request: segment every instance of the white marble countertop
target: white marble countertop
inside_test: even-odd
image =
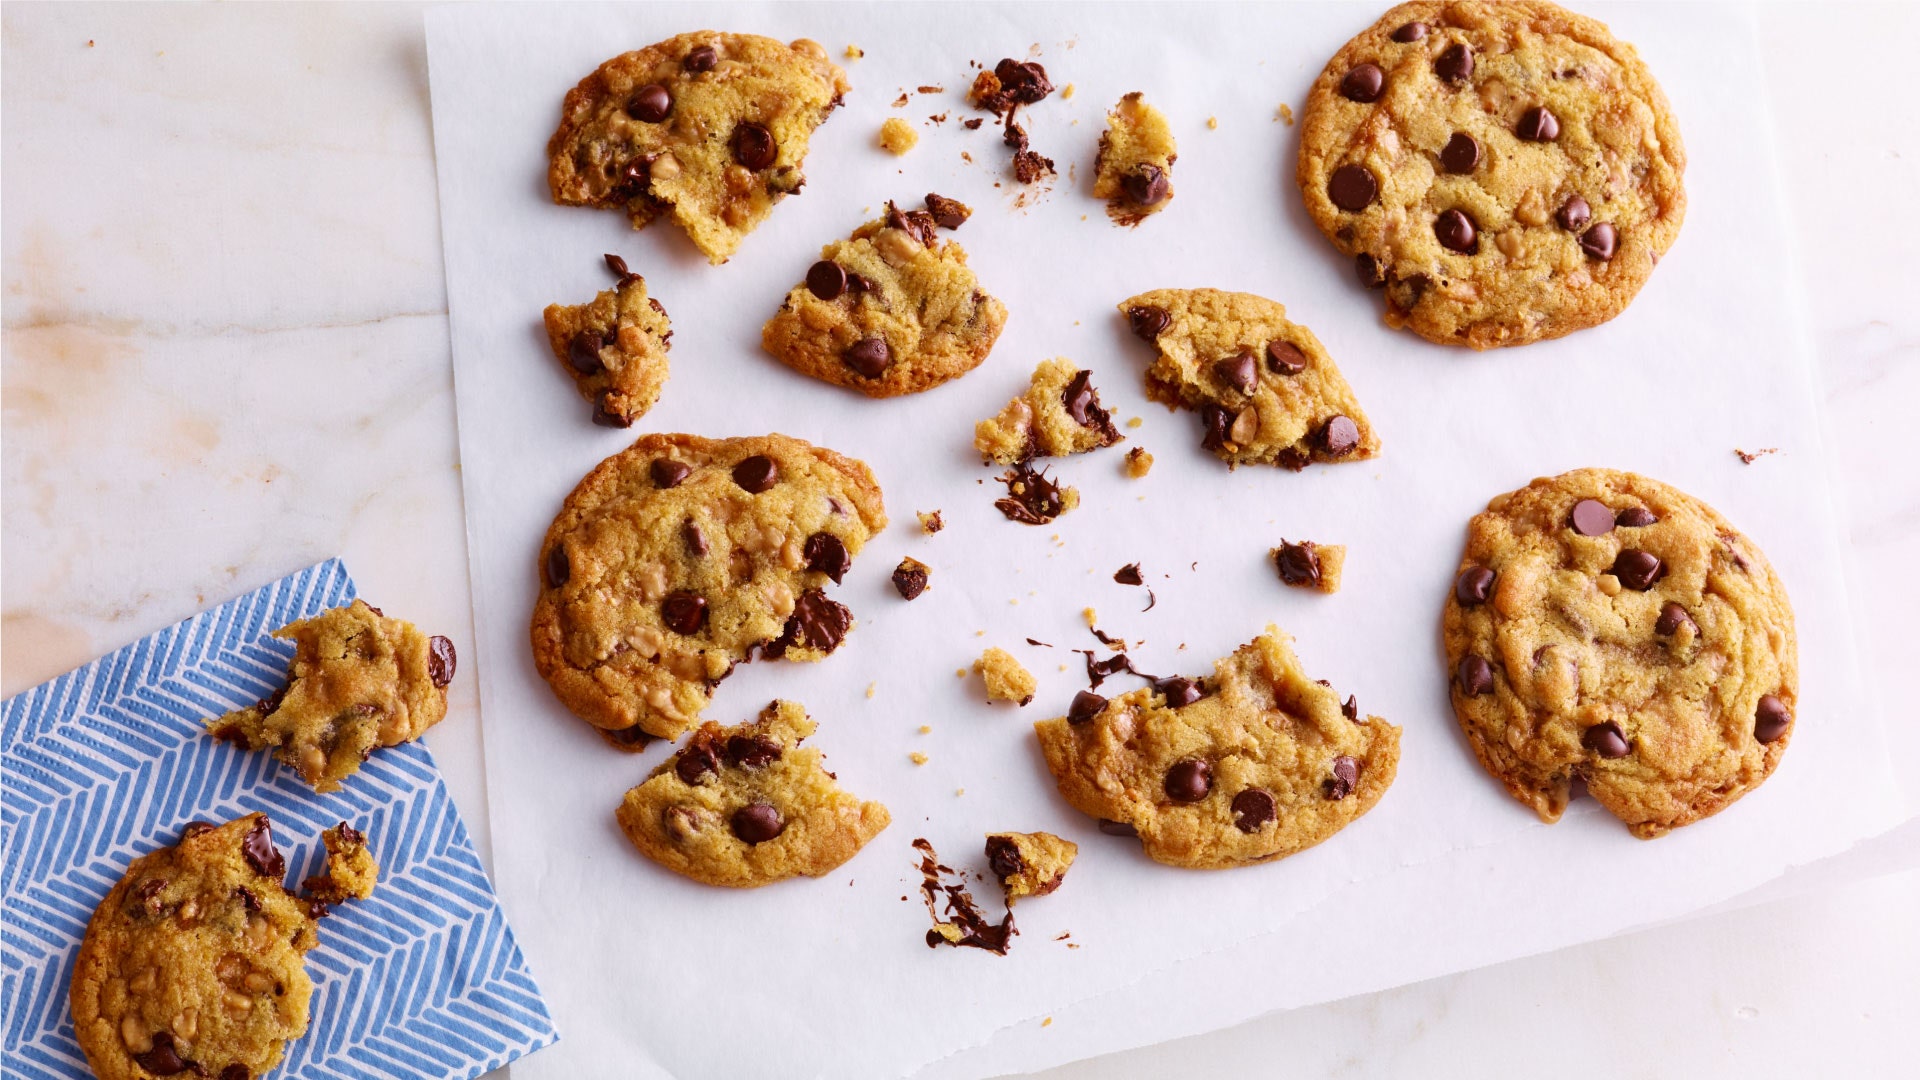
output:
[[[0,11],[4,276],[0,689],[12,694],[245,589],[331,555],[342,554],[365,592],[458,640],[472,634],[424,51],[418,6],[12,6]],[[1697,920],[1253,1022],[1238,1028],[1062,1068],[1048,1076],[1487,1075],[1544,1065],[1559,1076],[1891,1074],[1908,1070],[1920,1046],[1920,824],[1912,824]],[[1920,471],[1907,444],[1920,386],[1920,113],[1897,63],[1859,61],[1858,42],[1920,38],[1920,5],[1771,5],[1759,17],[1795,250],[1779,252],[1780,272],[1801,278],[1854,561],[1850,569],[1861,655],[1897,749],[1920,762],[1920,736],[1904,678],[1919,647]],[[478,713],[470,670],[455,680],[449,719],[428,737],[483,852],[488,838]]]

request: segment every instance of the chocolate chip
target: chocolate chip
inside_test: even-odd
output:
[[[1642,550],[1629,548],[1621,550],[1609,571],[1626,587],[1638,591],[1646,591],[1664,575],[1664,566],[1658,557]]]
[[[626,110],[634,119],[649,123],[658,123],[667,119],[672,109],[672,98],[666,87],[659,84],[649,84],[634,92],[627,102]]]
[[[687,53],[682,62],[683,70],[691,74],[700,74],[710,70],[717,64],[717,51],[713,46],[702,45],[694,48]]]
[[[847,288],[850,293],[857,296],[875,291],[877,287],[871,280],[858,273],[848,273],[847,278]]]
[[[1121,186],[1123,193],[1132,204],[1142,207],[1151,207],[1163,201],[1169,193],[1170,185],[1163,169],[1156,165],[1143,163],[1121,177]]]
[[[1754,736],[1761,743],[1772,743],[1785,735],[1791,724],[1791,714],[1784,702],[1776,695],[1764,695],[1759,700],[1755,713]]]
[[[1251,351],[1243,351],[1237,355],[1217,361],[1212,365],[1216,379],[1249,397],[1258,386],[1258,365]]]
[[[570,578],[570,562],[564,547],[556,543],[549,551],[546,563],[546,574],[549,586],[557,588],[565,584]]]
[[[1579,245],[1587,255],[1602,261],[1610,260],[1617,251],[1617,230],[1611,222],[1596,223],[1580,236]]]
[[[679,779],[690,786],[698,784],[705,775],[718,772],[718,761],[709,740],[696,737],[678,756],[675,763],[675,772]]]
[[[241,846],[243,857],[257,874],[276,879],[283,878],[285,873],[284,857],[274,847],[269,820],[261,814],[243,838]]]
[[[596,397],[595,408],[591,418],[593,423],[599,426],[614,428],[626,428],[632,425],[634,418],[619,411],[613,406],[613,391],[605,390]]]
[[[831,599],[818,589],[808,589],[796,600],[795,609],[783,633],[783,638],[789,643],[800,643],[822,652],[831,652],[840,645],[852,623],[852,615],[846,607]]]
[[[1355,723],[1359,723],[1359,710],[1357,704],[1357,696],[1349,695],[1348,699],[1340,706],[1343,717]]]
[[[1087,690],[1077,692],[1070,705],[1067,716],[1069,724],[1081,724],[1093,720],[1108,705],[1108,699],[1100,694]]]
[[[893,364],[893,357],[890,347],[884,339],[877,337],[867,337],[854,342],[843,352],[843,361],[858,374],[868,378],[879,378]]]
[[[1017,845],[1011,838],[1003,836],[991,836],[986,839],[985,852],[989,867],[996,876],[1003,881],[1020,873],[1026,869],[1026,862]]]
[[[1100,819],[1097,824],[1099,831],[1108,835],[1127,837],[1138,837],[1138,832],[1136,827],[1129,823],[1105,819]]]
[[[1354,758],[1343,755],[1334,758],[1331,764],[1331,776],[1322,782],[1323,797],[1334,802],[1343,799],[1352,793],[1359,775],[1359,764]]]
[[[1385,275],[1378,260],[1371,253],[1361,252],[1355,257],[1356,275],[1363,287],[1370,289],[1383,287],[1385,283]]]
[[[1391,36],[1393,41],[1399,43],[1410,43],[1421,40],[1427,35],[1429,28],[1425,22],[1414,21],[1403,25],[1395,30]]]
[[[1171,320],[1170,314],[1166,309],[1155,306],[1136,306],[1128,310],[1127,315],[1130,329],[1137,336],[1152,343],[1167,327]]]
[[[1436,75],[1444,81],[1457,83],[1465,81],[1471,77],[1475,66],[1474,55],[1470,47],[1462,42],[1457,42],[1444,49],[1434,62],[1433,69]]]
[[[609,270],[622,280],[634,276],[623,258],[617,254],[605,253],[603,258]]]
[[[1630,749],[1629,743],[1618,724],[1608,721],[1587,728],[1582,732],[1581,739],[1582,745],[1604,759],[1616,759],[1626,756]]]
[[[753,122],[742,122],[735,127],[730,138],[730,147],[733,158],[740,165],[752,171],[759,171],[771,167],[777,161],[777,145],[771,132],[763,125]]]
[[[210,822],[200,821],[193,821],[183,828],[180,839],[184,841],[214,830],[216,826]]]
[[[1054,88],[1041,64],[1031,61],[1019,62],[1009,58],[1004,58],[996,64],[994,72],[1009,103],[1017,104],[1034,104],[1045,98]]]
[[[806,284],[810,292],[818,299],[824,301],[833,301],[845,292],[847,287],[847,274],[839,265],[829,260],[820,260],[811,265],[806,275]]]
[[[1384,72],[1375,64],[1365,63],[1350,69],[1340,83],[1340,93],[1349,100],[1360,103],[1371,103],[1379,98],[1384,88],[1385,78]]]
[[[736,811],[731,817],[731,828],[734,835],[745,843],[758,844],[773,840],[782,834],[786,824],[779,812],[771,805],[763,802],[754,802]]]
[[[929,575],[928,567],[909,558],[905,558],[893,571],[891,579],[896,590],[903,599],[910,601],[918,597],[927,587]]]
[[[1062,403],[1069,416],[1080,426],[1102,432],[1109,444],[1119,441],[1119,432],[1112,426],[1109,412],[1100,406],[1097,392],[1091,385],[1091,371],[1079,369],[1062,391]]]
[[[1485,566],[1470,566],[1461,572],[1455,582],[1454,593],[1457,602],[1464,607],[1477,606],[1489,599],[1496,576],[1494,571]]]
[[[581,376],[591,376],[605,369],[599,353],[604,343],[600,334],[590,330],[582,330],[574,335],[569,344],[567,357],[570,365]]]
[[[650,478],[656,489],[672,489],[685,481],[692,471],[690,465],[665,457],[653,459],[649,467]]]
[[[1646,527],[1657,523],[1659,519],[1650,511],[1643,507],[1630,507],[1620,511],[1616,518],[1615,524],[1619,527],[1634,528]]]
[[[133,1060],[145,1070],[156,1075],[174,1075],[188,1070],[191,1066],[176,1050],[173,1036],[164,1030],[153,1034],[151,1048],[143,1053],[132,1055]]]
[[[1683,625],[1695,625],[1690,615],[1683,606],[1676,602],[1669,601],[1664,603],[1655,624],[1655,633],[1662,635],[1673,635]]]
[[[1153,681],[1153,687],[1164,696],[1167,706],[1173,708],[1180,708],[1201,700],[1205,695],[1203,690],[1195,680],[1180,675]]]
[[[1611,532],[1615,525],[1615,516],[1613,511],[1603,503],[1593,499],[1581,499],[1572,508],[1569,520],[1572,530],[1582,536],[1600,536]]]
[[[1275,339],[1266,345],[1267,369],[1276,374],[1291,376],[1301,373],[1307,366],[1307,357],[1297,346],[1283,340]]]
[[[1448,209],[1436,217],[1434,228],[1435,235],[1443,247],[1459,253],[1472,254],[1477,251],[1477,229],[1471,218],[1460,209]]]
[[[1059,485],[1040,471],[1034,470],[1029,462],[1022,461],[998,479],[1008,487],[1008,495],[995,501],[994,505],[1007,519],[1024,524],[1039,525],[1052,521],[1067,509],[1065,495]]]
[[[663,598],[660,608],[662,620],[668,628],[682,635],[691,635],[699,631],[706,622],[708,605],[704,597],[685,590],[676,590]]]
[[[1230,441],[1229,434],[1235,415],[1224,407],[1215,403],[1208,403],[1202,406],[1201,415],[1203,426],[1202,448],[1210,452],[1219,452],[1226,449]]]
[[[1591,210],[1587,200],[1576,194],[1568,200],[1556,214],[1556,220],[1561,227],[1569,231],[1577,232],[1585,226],[1591,218]]]
[[[1517,122],[1515,130],[1517,136],[1523,140],[1544,142],[1556,140],[1560,132],[1560,126],[1555,114],[1543,106],[1533,106],[1524,111]]]
[[[1456,132],[1441,151],[1440,158],[1443,166],[1449,174],[1467,174],[1472,172],[1481,161],[1482,149],[1477,140],[1463,132]]]
[[[1234,825],[1242,832],[1251,834],[1277,818],[1277,803],[1271,792],[1258,788],[1249,788],[1236,795],[1232,801],[1231,808],[1235,818]]]
[[[1320,561],[1311,543],[1290,543],[1283,539],[1281,546],[1274,551],[1273,556],[1277,571],[1281,579],[1286,585],[1298,587],[1318,587],[1323,579]]]
[[[1163,783],[1163,788],[1168,797],[1178,803],[1193,803],[1205,798],[1210,793],[1212,780],[1210,763],[1200,759],[1191,758],[1178,761],[1167,771]]]
[[[1348,164],[1339,167],[1332,173],[1328,183],[1328,196],[1338,208],[1351,212],[1362,211],[1372,204],[1378,193],[1378,183],[1373,174],[1364,165]]]
[[[690,518],[683,522],[681,530],[682,540],[689,554],[703,559],[709,552],[709,545],[703,531],[697,523]]]
[[[1328,420],[1319,431],[1317,441],[1320,448],[1327,454],[1337,457],[1353,452],[1360,444],[1360,434],[1354,421],[1343,415],[1336,415]]]
[[[957,200],[929,192],[924,200],[927,211],[938,226],[951,230],[958,229],[971,215],[971,209]]]
[[[1495,687],[1491,667],[1485,659],[1474,655],[1467,655],[1460,660],[1456,672],[1456,681],[1462,693],[1470,697],[1491,693]]]
[[[218,1080],[252,1080],[251,1074],[246,1066],[238,1063],[233,1063],[225,1067],[219,1075]]]
[[[457,668],[457,657],[455,648],[450,639],[444,636],[435,635],[429,639],[429,649],[428,668],[430,679],[435,687],[446,687],[451,681]]]
[[[737,486],[753,494],[763,493],[774,486],[778,478],[778,467],[772,459],[764,455],[753,455],[741,461],[733,467],[731,475]]]
[[[726,753],[729,761],[734,767],[754,769],[762,768],[781,757],[783,749],[778,741],[766,735],[734,735],[729,738],[726,745]]]
[[[844,575],[851,565],[851,558],[843,541],[830,533],[814,533],[804,544],[803,553],[808,570],[826,573],[836,584],[841,583]]]

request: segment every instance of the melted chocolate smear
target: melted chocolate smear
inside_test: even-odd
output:
[[[1142,610],[1143,613],[1151,610],[1157,604],[1157,598],[1152,589],[1148,588],[1148,603]]]
[[[283,857],[274,846],[268,819],[263,815],[256,819],[255,823],[242,840],[242,853],[246,861],[257,874],[278,880],[285,876],[285,863]]]
[[[1047,643],[1029,637],[1025,639],[1028,644],[1034,646],[1052,648],[1053,646]]]
[[[1136,562],[1123,567],[1113,575],[1113,581],[1125,585],[1139,586],[1145,584],[1140,570],[1140,564]]]
[[[1084,656],[1088,680],[1091,688],[1098,689],[1107,677],[1124,672],[1152,681],[1152,677],[1142,674],[1133,668],[1129,657],[1124,654],[1117,654],[1104,659],[1099,659],[1093,650],[1078,649],[1073,651]]]
[[[957,927],[963,934],[958,940],[950,940],[935,929],[929,929],[925,938],[930,948],[946,945],[977,948],[1003,956],[1007,953],[1011,938],[1018,933],[1010,905],[1000,923],[989,922],[964,885],[964,876],[941,864],[930,842],[923,838],[915,838],[912,846],[921,853],[919,869],[923,877],[921,892],[930,916],[936,925],[947,924]],[[941,893],[945,894],[946,919],[941,917],[939,900]],[[956,881],[952,884],[943,883],[943,875],[954,875]]]
[[[1030,525],[1039,525],[1051,522],[1065,509],[1064,500],[1060,487],[1044,475],[1044,471],[1035,471],[1029,463],[1023,462],[1011,468],[999,481],[1007,485],[1009,494],[995,502],[994,506],[1009,520]]]

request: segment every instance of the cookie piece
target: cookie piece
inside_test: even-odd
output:
[[[1583,468],[1495,498],[1468,526],[1466,549],[1444,611],[1442,634],[1448,660],[1454,712],[1483,766],[1546,823],[1561,817],[1575,780],[1640,838],[1653,838],[1717,812],[1766,780],[1790,742],[1797,694],[1797,646],[1788,594],[1759,548],[1712,508],[1669,485],[1628,472]]]
[[[1118,224],[1133,226],[1169,205],[1174,194],[1170,172],[1177,155],[1174,137],[1166,118],[1136,91],[1125,95],[1107,116],[1107,129],[1101,136],[1095,168],[1093,195],[1106,201],[1108,215]]]
[[[657,401],[669,369],[667,353],[672,333],[665,309],[647,294],[644,278],[631,272],[619,255],[606,254],[606,263],[619,279],[615,290],[600,292],[591,303],[574,306],[552,304],[544,310],[544,322],[554,356],[575,381],[582,396],[594,404],[593,422],[605,426],[626,428]]]
[[[974,444],[985,460],[1008,466],[1038,456],[1065,456],[1110,446],[1124,440],[1091,383],[1091,371],[1080,369],[1065,357],[1043,361],[1033,372],[1028,392],[1011,400],[996,417],[976,423]]]
[[[1341,49],[1314,83],[1303,116],[1297,178],[1309,215],[1340,251],[1356,259],[1363,283],[1385,289],[1385,321],[1438,343],[1485,349],[1553,338],[1605,322],[1626,308],[1678,235],[1685,213],[1685,149],[1666,98],[1632,46],[1615,39],[1603,24],[1541,0],[1429,0],[1398,5]]]
[[[797,703],[775,700],[753,722],[730,727],[704,723],[681,750],[657,767],[644,782],[628,791],[615,815],[625,835],[645,857],[677,873],[710,885],[749,889],[799,875],[821,877],[842,865],[891,822],[883,804],[862,801],[840,789],[823,766],[820,750],[798,746],[816,727]]]
[[[1050,894],[1060,886],[1077,853],[1077,844],[1047,832],[1019,833],[991,833],[986,837],[985,854],[990,868],[999,880],[1009,908],[1020,898]]]
[[[925,591],[929,584],[930,566],[910,557],[903,557],[892,573],[891,578],[892,583],[903,600],[912,601]]]
[[[1401,729],[1375,716],[1360,720],[1356,706],[1343,707],[1333,689],[1304,677],[1284,635],[1270,625],[1264,634],[1217,663],[1211,678],[1168,678],[1109,700],[1088,690],[1077,695],[1067,715],[1035,724],[1038,740],[1063,797],[1078,810],[1102,820],[1102,830],[1138,836],[1150,859],[1188,868],[1224,868],[1277,859],[1322,842],[1373,807],[1395,778]]]
[[[273,697],[206,723],[210,734],[256,751],[269,750],[318,792],[335,792],[375,749],[413,741],[446,716],[446,689],[458,663],[452,641],[442,636],[428,637],[410,622],[390,617],[358,598],[348,605],[276,629],[272,636],[296,643],[288,686]]]
[[[1274,464],[1296,471],[1312,463],[1365,460],[1377,456],[1380,443],[1340,371],[1308,328],[1287,321],[1285,306],[1258,296],[1208,289],[1144,292],[1118,305],[1135,335],[1155,345],[1158,355],[1145,374],[1146,392],[1151,400],[1201,413],[1202,447],[1231,465]]]
[[[1288,586],[1312,589],[1326,593],[1338,592],[1345,550],[1343,545],[1322,545],[1309,541],[1294,543],[1283,539],[1281,545],[1269,551],[1280,580]]]
[[[690,728],[734,664],[759,656],[815,661],[836,649],[853,625],[852,615],[824,591],[839,582],[866,541],[887,523],[880,489],[864,463],[783,435],[716,440],[682,434],[649,434],[597,466],[569,494],[538,551],[540,587],[530,629],[535,666],[570,710],[604,732],[675,738]],[[626,750],[645,745],[625,738],[611,740]]]
[[[191,824],[177,845],[138,857],[95,910],[80,947],[69,991],[76,1037],[95,1075],[106,1080],[136,1080],[180,1074],[235,1080],[264,1076],[280,1061],[284,1045],[307,1031],[312,988],[303,956],[318,944],[317,920],[325,908],[292,895],[284,888],[285,859],[275,847],[267,817],[255,812],[221,826]]]
[[[715,265],[725,262],[782,196],[800,191],[809,137],[849,90],[845,74],[817,43],[803,39],[787,44],[761,36],[699,31],[609,59],[566,94],[560,124],[548,142],[550,192],[556,204],[624,210],[637,229],[665,212]]]
[[[1150,472],[1154,459],[1151,453],[1140,447],[1135,447],[1128,450],[1125,460],[1125,472],[1128,477],[1134,479],[1144,478]]]
[[[1008,520],[1031,525],[1044,525],[1079,505],[1078,489],[1057,484],[1042,471],[1033,469],[1029,462],[1020,461],[997,479],[1008,488],[1007,495],[995,501],[994,505]]]
[[[1012,701],[1023,707],[1032,701],[1037,685],[1035,677],[1020,664],[1016,658],[1002,649],[995,647],[986,650],[972,667],[981,676],[988,701]]]
[[[349,899],[365,899],[371,897],[378,879],[379,866],[369,851],[364,834],[344,821],[335,827],[324,831],[322,837],[327,856],[323,871],[304,880],[301,887],[313,899],[325,905],[337,905]]]
[[[901,118],[893,117],[884,121],[880,129],[879,142],[882,147],[896,156],[904,155],[918,144],[919,137],[913,126]]]
[[[856,228],[850,239],[826,245],[801,284],[795,286],[763,329],[762,343],[765,350],[796,371],[879,399],[920,392],[968,373],[987,357],[1006,321],[1007,310],[999,300],[982,292],[959,244],[936,236],[937,217],[930,211],[902,211],[889,202],[885,216]]]

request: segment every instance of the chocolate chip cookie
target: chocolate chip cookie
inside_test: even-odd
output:
[[[780,198],[800,191],[809,137],[849,90],[845,74],[816,42],[803,39],[787,44],[761,36],[699,31],[609,59],[565,95],[560,124],[548,143],[550,192],[557,204],[624,210],[638,229],[663,213],[671,217],[714,265],[725,262]]]
[[[608,253],[606,263],[619,280],[615,290],[602,291],[589,304],[574,306],[554,304],[545,308],[544,321],[553,354],[576,383],[582,396],[594,404],[593,421],[604,426],[625,428],[654,405],[668,376],[668,349],[672,334],[666,311],[658,301],[648,296],[644,278],[631,272],[621,257]]]
[[[1263,635],[1216,663],[1214,675],[1199,679],[1168,677],[1110,700],[1090,690],[1077,694],[1066,715],[1035,724],[1038,740],[1063,797],[1077,809],[1101,820],[1101,830],[1139,838],[1148,857],[1163,863],[1190,868],[1224,868],[1277,859],[1322,842],[1373,807],[1391,784],[1397,769],[1400,729],[1377,717],[1362,718],[1352,697],[1343,705],[1333,689],[1304,677],[1285,637],[1271,625]]]
[[[448,637],[426,635],[408,621],[385,617],[380,610],[357,598],[350,604],[280,628],[272,636],[296,643],[288,686],[273,697],[207,722],[210,735],[257,750],[272,750],[276,758],[320,792],[333,792],[377,749],[415,740],[446,716],[446,688],[454,674],[458,657]]]
[[[889,202],[885,216],[858,227],[849,239],[829,244],[763,328],[762,347],[797,372],[877,398],[921,392],[968,373],[987,357],[1007,319],[1006,306],[980,289],[961,246],[937,234],[937,228],[956,229],[967,217],[964,205],[930,194],[926,210],[902,211]]]
[[[1625,309],[1678,235],[1685,212],[1685,152],[1668,101],[1633,47],[1614,38],[1603,24],[1541,0],[1426,0],[1398,5],[1339,51],[1312,86],[1303,118],[1297,177],[1309,214],[1340,251],[1355,258],[1364,284],[1385,289],[1386,321],[1435,342],[1484,349],[1554,338],[1607,321]]]
[[[1288,321],[1285,306],[1255,295],[1207,289],[1187,290],[1164,289],[1138,295],[1118,305],[1134,334],[1157,347],[1157,357],[1146,371],[1145,388],[1150,399],[1201,414],[1201,446],[1230,465],[1267,463],[1298,471],[1310,464],[1370,459],[1379,453],[1379,441],[1338,368],[1309,329]]]
[[[268,818],[256,812],[218,827],[203,823],[189,826],[179,844],[138,857],[94,912],[82,941],[69,991],[76,1038],[95,1075],[103,1080],[135,1080],[184,1074],[220,1080],[245,1080],[266,1075],[280,1060],[284,1045],[307,1031],[312,987],[303,956],[318,944],[317,919],[326,913],[323,902],[295,897],[284,888],[285,860],[274,845]],[[357,884],[326,882],[336,896],[357,890]]]
[[[1174,194],[1170,172],[1178,154],[1172,131],[1164,115],[1145,101],[1139,91],[1126,94],[1108,115],[1106,131],[1101,136],[1095,168],[1093,195],[1107,201],[1107,213],[1117,223],[1131,226],[1168,207]]]
[[[868,538],[886,525],[881,490],[864,463],[783,435],[716,440],[682,434],[649,434],[599,465],[569,494],[538,551],[539,592],[530,627],[535,666],[567,707],[626,749],[639,749],[638,732],[671,739],[688,730],[734,664],[759,657],[815,661],[836,650],[854,623],[849,609],[826,596],[826,587],[839,583]]]
[[[1009,908],[1020,898],[1048,895],[1058,889],[1077,854],[1077,844],[1047,832],[1020,833],[1009,832],[988,834],[985,844],[985,854],[990,868],[999,880]]]
[[[1497,497],[1469,523],[1465,554],[1444,608],[1443,629],[1455,714],[1485,769],[1548,823],[1562,816],[1576,779],[1639,838],[1652,838],[1715,813],[1761,784],[1778,764],[1792,734],[1797,689],[1796,638],[1787,592],[1758,547],[1709,506],[1663,483],[1628,472],[1584,468]]]
[[[1063,357],[1042,362],[1033,373],[1027,392],[1011,400],[996,417],[976,423],[974,445],[986,460],[1009,466],[1039,456],[1064,456],[1106,447],[1124,441],[1091,383],[1091,371],[1081,369]]]
[[[642,855],[675,872],[710,885],[750,888],[800,875],[820,877],[842,865],[891,822],[883,804],[862,801],[842,790],[823,766],[821,751],[798,745],[816,729],[799,704],[775,700],[752,722],[731,727],[704,723],[681,750],[656,768],[643,783],[628,791],[616,813],[621,828]]]

